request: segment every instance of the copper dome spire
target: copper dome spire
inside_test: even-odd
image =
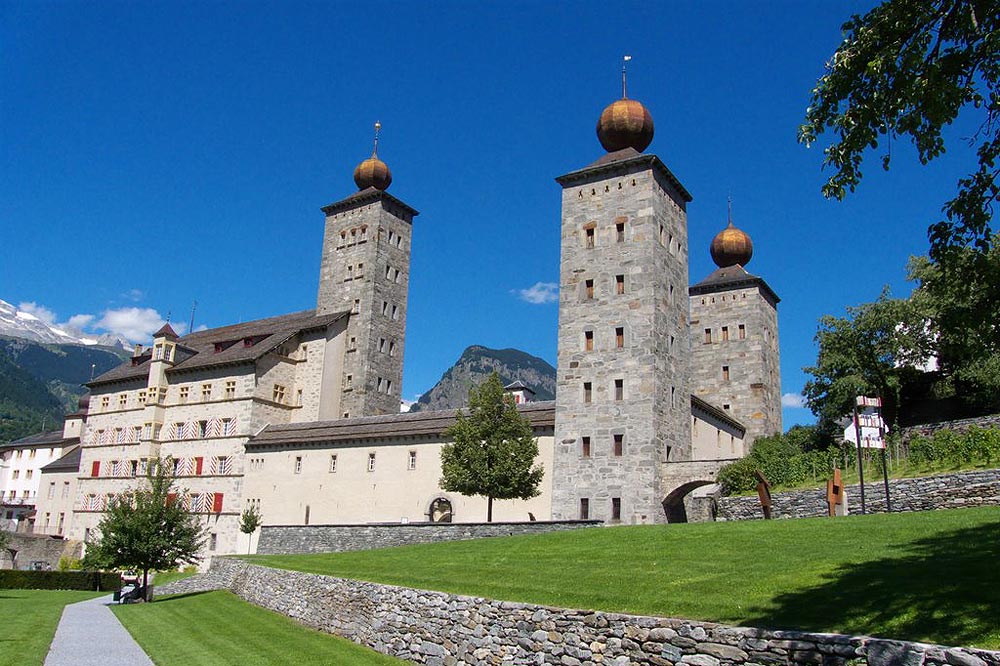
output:
[[[380,190],[386,190],[392,182],[391,172],[386,164],[377,157],[377,149],[379,134],[381,127],[380,122],[376,122],[373,152],[371,157],[361,162],[354,171],[354,180],[359,190],[364,190],[370,187]]]
[[[654,133],[653,120],[648,110],[637,100],[628,99],[626,92],[625,63],[632,59],[626,55],[623,59],[622,78],[622,98],[607,106],[603,111],[598,121],[596,131],[602,145],[609,153],[631,147],[640,152],[646,149],[652,141]]]
[[[750,236],[733,225],[731,211],[731,199],[729,205],[729,217],[728,226],[717,234],[712,241],[710,251],[713,261],[721,268],[735,265],[746,266],[753,256],[753,244]]]

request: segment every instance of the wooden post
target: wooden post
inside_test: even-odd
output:
[[[759,499],[763,512],[765,520],[770,520],[771,516],[772,502],[770,490],[770,484],[764,475],[758,470],[753,473],[758,480],[757,490]]]
[[[827,491],[828,515],[832,517],[836,515],[836,507],[842,503],[843,493],[843,485],[841,475],[841,470],[835,467],[833,477],[827,482]]]

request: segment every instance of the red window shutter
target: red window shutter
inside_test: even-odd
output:
[[[203,467],[203,457],[196,457],[196,475],[201,475]]]
[[[177,498],[177,494],[175,493],[168,493],[166,501],[167,506],[174,504]]]
[[[100,477],[100,461],[93,461],[92,466],[92,477]]]
[[[215,493],[213,503],[213,513],[219,513],[222,511],[223,497],[223,493]]]

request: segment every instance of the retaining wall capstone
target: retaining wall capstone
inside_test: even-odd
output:
[[[567,521],[499,522],[493,523],[386,523],[382,524],[266,526],[262,527],[256,553],[261,554],[291,554],[366,550],[412,544],[528,534],[594,527],[601,525],[601,520],[573,520]]]
[[[929,436],[940,430],[949,430],[964,431],[973,426],[984,428],[1000,427],[1000,414],[993,414],[984,416],[962,419],[909,426],[901,428],[902,437],[905,442],[916,435]]]
[[[1000,505],[1000,469],[993,469],[917,478],[889,480],[892,512],[901,512],[977,506]],[[825,487],[795,491],[781,492],[772,494],[772,518],[820,517],[828,515]],[[718,502],[717,520],[746,520],[764,518],[757,496],[721,497]],[[865,484],[866,511],[870,513],[886,512],[884,484],[880,482]],[[846,486],[849,513],[860,514],[860,485]]]
[[[766,630],[674,619],[557,608],[412,589],[262,567],[235,560],[215,558],[209,575],[216,585],[223,585],[248,602],[284,614],[321,631],[337,634],[378,651],[429,666],[494,666],[505,664],[576,666],[779,666],[845,666],[848,662],[882,666],[1000,666],[1000,653],[967,648],[955,648],[858,636]]]

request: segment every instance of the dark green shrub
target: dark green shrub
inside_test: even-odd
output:
[[[38,571],[0,570],[0,589],[46,589],[110,591],[118,589],[120,585],[120,575],[115,572],[83,571]]]

